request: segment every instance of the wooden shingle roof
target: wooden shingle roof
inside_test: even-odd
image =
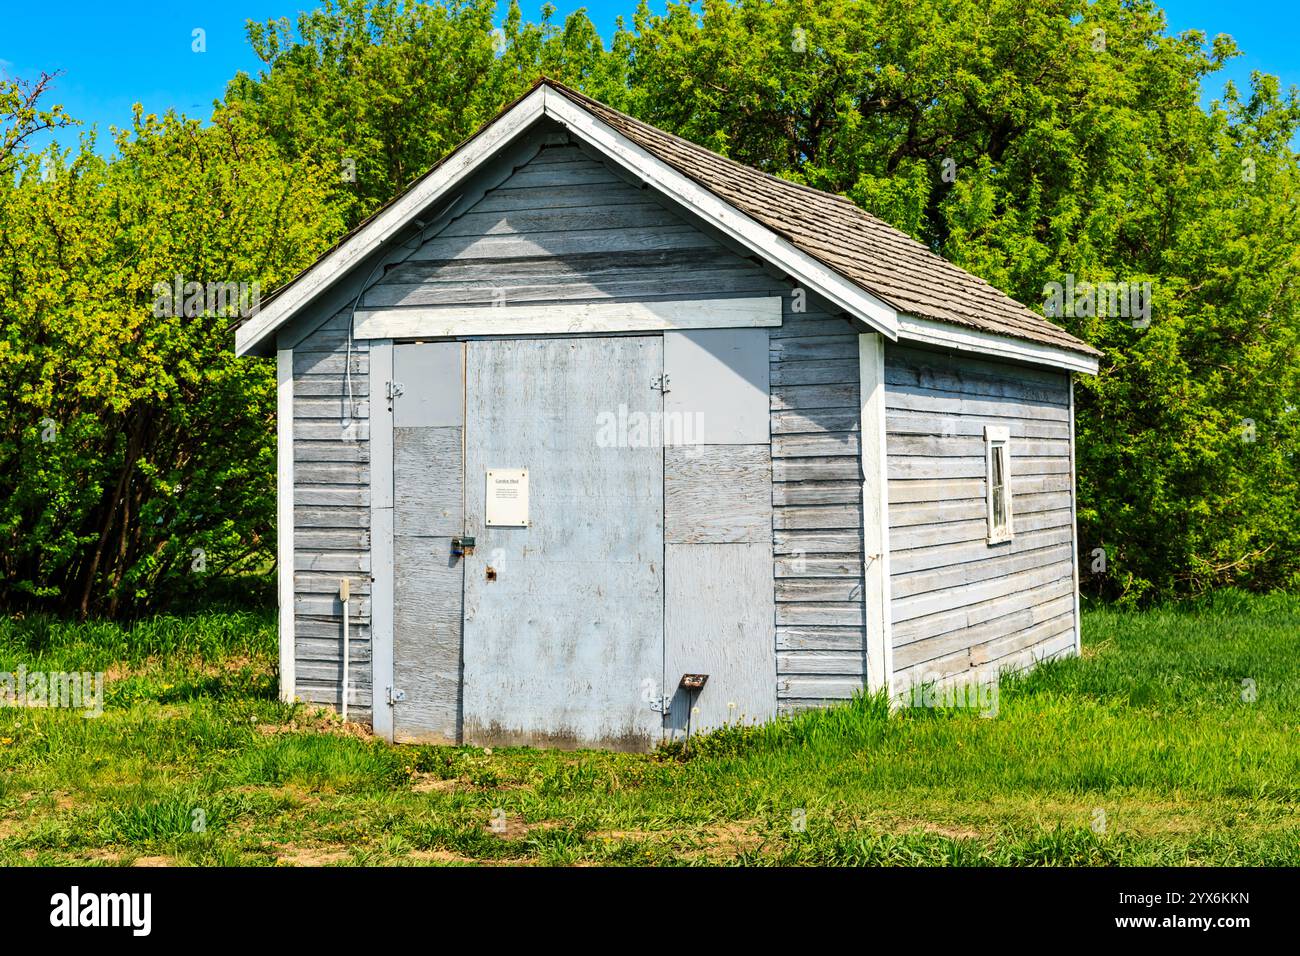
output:
[[[811,256],[905,314],[1099,357],[1100,352],[978,277],[953,264],[899,230],[863,210],[845,198],[763,173],[636,119],[554,81],[543,80],[546,85],[589,112],[652,155],[759,222]]]

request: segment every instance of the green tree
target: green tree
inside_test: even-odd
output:
[[[19,158],[15,175],[0,180],[0,446],[0,560],[8,604],[37,601],[81,612],[113,614],[191,590],[265,562],[274,534],[274,372],[264,363],[235,360],[230,345],[232,318],[217,299],[178,309],[159,295],[179,281],[211,289],[227,283],[258,283],[269,290],[309,263],[343,227],[320,169],[282,159],[277,148],[234,109],[223,109],[205,129],[192,120],[137,115],[132,129],[117,133],[113,160],[99,158],[88,135],[74,154],[51,149]]]
[[[610,61],[593,26],[583,11],[570,17],[562,27],[552,21],[554,7],[544,7],[541,24],[526,23],[513,2],[501,28],[494,27],[495,0],[449,0],[437,3],[403,3],[398,0],[327,0],[321,9],[299,15],[296,25],[284,20],[248,25],[249,41],[266,67],[256,79],[242,73],[229,84],[226,101],[240,104],[290,157],[305,157],[336,172],[336,186],[346,199],[347,219],[352,225],[402,190],[493,116],[506,103],[524,93],[542,72],[573,83],[609,89],[620,80],[609,76]]]

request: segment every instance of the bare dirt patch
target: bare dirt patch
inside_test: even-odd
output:
[[[748,852],[758,850],[764,844],[764,837],[756,831],[757,821],[748,820],[714,823],[692,832],[682,831],[648,831],[636,829],[619,829],[594,831],[589,838],[596,840],[662,843],[682,841],[695,845],[685,848],[685,856],[717,860],[729,859]]]
[[[931,833],[951,839],[979,839],[983,837],[982,833],[973,829],[929,823],[925,823],[919,828],[925,832]]]
[[[470,857],[443,850],[414,850],[404,855],[407,859],[424,863],[442,864],[446,865],[467,864],[478,865],[479,862]]]
[[[349,858],[348,851],[334,847],[311,847],[285,846],[280,848],[276,858],[277,865],[290,866],[326,866],[341,862]]]
[[[756,821],[734,821],[710,825],[699,832],[698,836],[704,856],[711,860],[726,859],[759,849],[765,839],[751,828]]]
[[[415,773],[411,779],[411,791],[417,793],[446,792],[453,792],[460,788],[470,786],[468,781],[458,778],[441,778],[425,773]]]
[[[528,836],[531,832],[539,830],[548,830],[560,826],[560,821],[549,820],[527,823],[520,816],[506,817],[503,826],[500,822],[492,821],[485,825],[485,831],[501,839],[509,841],[519,840]]]
[[[312,706],[305,707],[300,714],[287,724],[257,724],[254,729],[263,736],[299,733],[330,734],[370,741],[375,738],[369,726],[349,721],[345,723],[332,709]]]

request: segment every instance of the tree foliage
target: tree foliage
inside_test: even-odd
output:
[[[47,603],[78,611],[110,614],[210,584],[212,580],[264,564],[274,541],[274,370],[263,363],[238,361],[230,349],[231,316],[158,307],[158,285],[257,282],[271,288],[311,262],[342,226],[320,169],[285,159],[236,109],[219,110],[207,127],[177,118],[136,115],[132,129],[118,132],[113,160],[103,160],[86,136],[76,152],[23,156],[13,177],[0,180],[0,317],[0,404],[0,557],[7,601]]]
[[[671,4],[658,16],[643,3],[605,45],[583,11],[558,22],[549,6],[535,24],[489,0],[330,0],[314,12],[248,28],[262,71],[234,77],[209,123],[138,116],[105,161],[86,137],[75,152],[24,153],[32,129],[69,121],[38,103],[45,86],[0,84],[0,363],[5,415],[0,430],[0,530],[3,597],[106,613],[143,605],[269,561],[273,554],[273,378],[265,363],[232,359],[229,321],[210,316],[157,317],[151,308],[155,283],[177,275],[200,281],[258,280],[268,292],[453,148],[545,73],[655,124],[777,175],[842,193],[1033,307],[1053,281],[1151,283],[1150,324],[1121,315],[1074,314],[1055,319],[1105,352],[1101,374],[1076,384],[1083,586],[1131,602],[1235,585],[1260,589],[1300,586],[1300,411],[1300,315],[1295,302],[1300,226],[1295,140],[1300,102],[1265,75],[1202,106],[1204,89],[1236,51],[1231,38],[1168,33],[1161,10],[1148,0],[731,0]],[[206,578],[190,570],[196,547],[206,556]]]

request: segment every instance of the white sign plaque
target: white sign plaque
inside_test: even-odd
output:
[[[486,473],[486,525],[502,527],[527,527],[529,523],[529,477],[527,469],[489,469]]]

